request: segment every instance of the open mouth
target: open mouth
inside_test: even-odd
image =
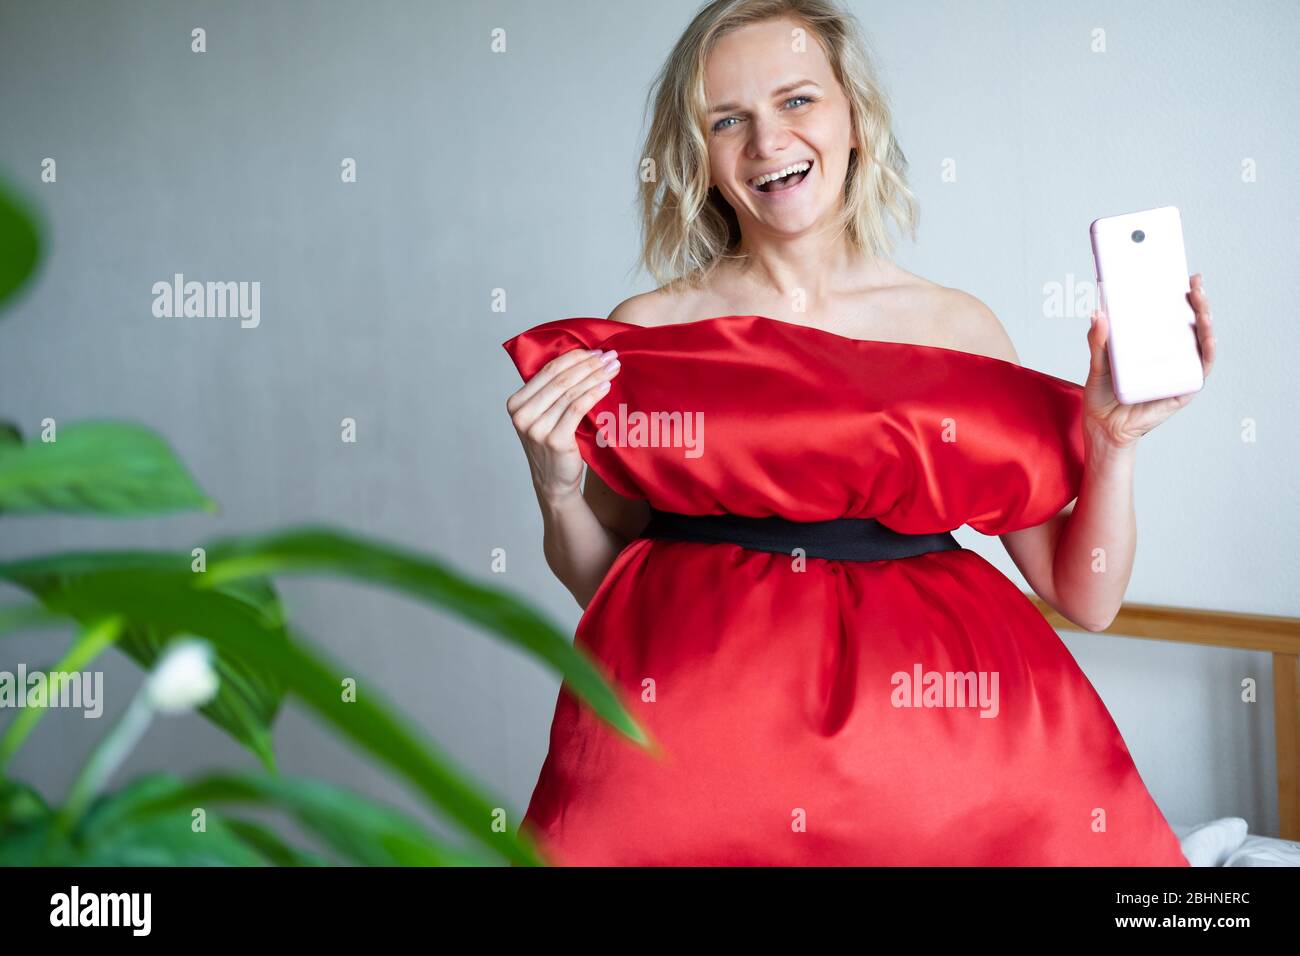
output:
[[[763,193],[772,193],[781,192],[793,188],[801,183],[812,170],[812,160],[804,160],[792,164],[782,169],[756,177],[747,182],[750,188]]]

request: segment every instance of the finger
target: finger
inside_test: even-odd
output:
[[[1189,296],[1189,300],[1196,312],[1209,312],[1209,302],[1202,275],[1199,272],[1192,277],[1192,286]]]
[[[1203,371],[1203,377],[1208,375],[1214,362],[1217,351],[1217,345],[1213,326],[1212,317],[1207,305],[1204,311],[1197,309],[1195,319],[1197,343],[1201,358]]]
[[[612,363],[617,364],[616,352],[610,351],[585,358],[579,357],[578,361],[570,364],[557,373],[551,374],[548,380],[511,415],[517,427],[523,430],[530,428],[567,390],[592,375],[602,373]]]
[[[560,420],[571,404],[583,397],[589,390],[597,387],[617,374],[621,364],[616,360],[604,365],[560,393],[551,404],[532,423],[528,429],[529,434],[539,440],[555,431]],[[572,426],[576,430],[576,419]]]
[[[1189,299],[1194,311],[1197,346],[1200,354],[1203,368],[1203,376],[1207,375],[1214,360],[1215,346],[1211,310],[1202,273],[1197,273],[1190,277],[1191,287]]]
[[[602,350],[573,349],[558,356],[547,363],[532,376],[511,398],[508,407],[512,413],[529,402],[553,380],[578,364],[599,358]]]
[[[558,396],[539,418],[539,427],[553,430],[567,408],[590,390],[608,382],[620,371],[621,364],[617,358],[608,363],[603,363],[595,370],[585,377],[577,381]]]
[[[512,395],[507,407],[512,413],[526,404],[549,383],[559,376],[580,363],[594,359],[598,360],[601,354],[601,350],[573,349],[558,356],[547,363],[540,369],[517,391]]]
[[[572,402],[557,421],[553,433],[571,436],[576,435],[576,427],[590,409],[603,397],[607,394],[611,385],[611,380],[607,379],[593,386]]]
[[[1089,375],[1098,379],[1108,379],[1110,374],[1109,361],[1106,345],[1106,341],[1108,334],[1108,321],[1103,312],[1097,310],[1093,314],[1088,336],[1090,347],[1090,362]]]

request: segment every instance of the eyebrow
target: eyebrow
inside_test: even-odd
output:
[[[806,79],[801,79],[781,86],[772,92],[773,97],[788,93],[805,86],[820,86],[813,81]],[[712,115],[717,113],[738,110],[742,108],[739,104],[727,103],[709,107],[708,114]]]

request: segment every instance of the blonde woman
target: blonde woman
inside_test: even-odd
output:
[[[1133,475],[1139,438],[1190,400],[1191,395],[1125,407],[1114,399],[1105,350],[1106,317],[1094,314],[1085,386],[1022,367],[1002,325],[978,299],[911,274],[889,261],[888,218],[910,231],[917,213],[884,98],[851,17],[826,0],[716,0],[701,9],[672,52],[656,84],[643,196],[644,263],[663,286],[623,302],[606,318],[564,318],[529,329],[504,344],[526,383],[506,403],[532,468],[549,566],[585,609],[574,640],[597,659],[660,746],[651,753],[627,743],[561,687],[546,759],[522,825],[553,863],[578,865],[1187,865],[1176,837],[1150,796],[1108,711],[1062,642],[1016,585],[949,533],[964,524],[999,538],[1036,593],[1076,624],[1102,631],[1120,607],[1134,559]],[[1205,372],[1214,356],[1208,303],[1197,275],[1190,291]]]

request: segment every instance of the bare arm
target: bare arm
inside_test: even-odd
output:
[[[1118,612],[1131,577],[1136,549],[1136,517],[1133,499],[1135,444],[1117,448],[1090,439],[1086,447],[1084,472],[1078,499],[1059,535],[1052,561],[1055,606],[1065,617],[1091,631],[1105,631]]]
[[[618,371],[617,360],[583,349],[574,349],[551,360],[507,400],[507,409],[528,458],[535,492],[544,522],[543,548],[548,565],[584,608],[622,545],[618,537],[603,526],[584,499],[580,485],[585,466],[576,444],[576,426],[586,412],[608,391],[609,381]]]
[[[548,499],[539,493],[538,498],[544,522],[543,548],[547,563],[555,575],[568,589],[580,606],[585,609],[626,541],[599,521],[582,494],[575,494],[559,499]]]
[[[556,357],[511,396],[506,405],[530,463],[534,489],[544,521],[543,548],[547,565],[585,610],[617,556],[649,519],[645,501],[627,499],[611,490],[582,460],[576,441],[576,426],[608,389],[610,381],[620,368],[615,352],[593,355],[581,348]],[[628,322],[626,303],[610,316]]]
[[[1032,589],[1068,620],[1089,631],[1105,631],[1120,607],[1132,573],[1136,548],[1136,519],[1133,497],[1133,448],[1113,453],[1107,448],[1088,447],[1079,498],[1043,524],[1001,535],[1002,543]]]
[[[648,522],[648,507],[644,501],[627,499],[616,493],[589,468],[582,494],[551,500],[538,493],[544,524],[543,546],[548,565],[556,576],[571,592],[580,606],[585,609],[618,555]]]
[[[1133,498],[1136,449],[1141,437],[1190,402],[1197,392],[1124,406],[1115,397],[1107,349],[1109,326],[1105,313],[1097,311],[1088,336],[1091,358],[1084,398],[1085,468],[1077,503],[1058,539],[1053,565],[1054,585],[1062,614],[1093,631],[1106,630],[1119,611],[1132,572],[1136,543],[1136,519]],[[1199,274],[1190,278],[1188,300],[1193,309],[1203,374],[1208,378],[1216,353],[1209,303]]]
[[[1106,345],[1108,327],[1105,315],[1099,312],[1089,333],[1090,367],[1085,389],[1085,465],[1078,498],[1059,513],[1038,526],[1002,535],[1000,539],[1033,590],[1067,619],[1090,631],[1105,631],[1119,611],[1132,573],[1136,549],[1136,518],[1134,502],[1134,477],[1137,442],[1143,435],[1190,401],[1191,394],[1123,407],[1114,396]],[[1208,376],[1215,352],[1209,305],[1197,275],[1189,299],[1193,307],[1204,375]],[[982,325],[987,354],[1018,363],[1015,351],[1000,324],[977,299],[973,321]]]

